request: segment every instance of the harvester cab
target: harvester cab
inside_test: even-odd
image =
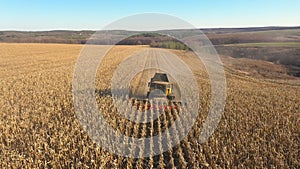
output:
[[[164,110],[168,108],[168,109],[172,110],[174,109],[179,110],[178,108],[181,104],[180,102],[174,101],[175,97],[174,93],[173,92],[173,88],[174,84],[170,82],[167,76],[167,74],[163,73],[155,73],[155,75],[153,76],[148,84],[149,89],[147,92],[147,99],[139,99],[131,98],[130,101],[131,105],[134,106],[139,109],[147,109],[147,110],[151,109],[155,109]]]
[[[147,93],[147,98],[150,99],[150,97],[165,97],[169,100],[173,100],[175,97],[173,94],[173,84],[169,82],[169,80],[167,76],[167,74],[163,73],[155,73],[154,77],[150,79],[152,80],[148,83],[149,90]]]

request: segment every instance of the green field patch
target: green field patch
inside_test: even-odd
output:
[[[235,46],[252,47],[300,47],[300,42],[261,42],[257,43],[244,43],[232,44],[228,44],[222,46]]]

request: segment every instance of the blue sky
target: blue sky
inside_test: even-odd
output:
[[[206,0],[195,0],[191,1],[175,0],[115,0],[101,2],[100,0],[87,1],[81,0],[2,0],[0,7],[0,30],[55,30],[59,29],[78,30],[98,30],[110,23],[123,17],[135,14],[147,12],[154,12],[168,14],[176,16],[189,22],[199,28],[216,27],[238,27],[261,26],[300,26],[300,1],[298,0]]]

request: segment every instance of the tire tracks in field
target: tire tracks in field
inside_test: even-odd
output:
[[[145,73],[144,69],[145,69],[148,59],[149,53],[150,52],[147,48],[146,53],[146,55],[144,61],[142,65],[143,65],[143,72],[142,70],[141,75],[138,76],[141,76],[137,78],[139,78],[137,83],[135,87],[134,86],[134,90],[132,94],[137,97],[140,98],[142,94],[139,92],[137,91],[141,91],[140,90],[142,86],[141,83]],[[143,51],[142,54],[144,53]],[[140,55],[139,57],[141,57]]]

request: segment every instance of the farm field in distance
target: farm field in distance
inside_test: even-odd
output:
[[[300,125],[299,121],[300,113],[300,82],[299,78],[287,75],[284,68],[269,62],[226,57],[222,57],[225,67],[227,86],[227,98],[224,114],[216,130],[206,143],[199,144],[199,136],[210,105],[210,83],[204,67],[190,51],[163,49],[174,53],[190,67],[196,77],[201,95],[199,116],[188,136],[176,146],[163,154],[151,157],[137,159],[118,156],[106,151],[93,142],[85,132],[77,119],[74,109],[72,93],[72,80],[75,63],[83,45],[76,44],[0,43],[0,168],[45,168],[49,167],[66,168],[223,168],[244,168],[250,166],[257,168],[299,168]],[[136,124],[122,119],[116,111],[112,102],[110,90],[110,82],[114,71],[122,61],[140,49],[152,51],[159,50],[144,46],[115,46],[106,56],[99,67],[95,83],[96,89],[96,99],[103,114],[111,126],[123,134],[138,137],[147,137],[163,130],[174,120],[170,112],[166,112],[161,118],[151,124]],[[257,64],[262,72],[254,72],[251,66]],[[258,45],[279,45],[263,43]],[[238,66],[238,62],[242,63],[246,66]],[[177,134],[181,133],[179,126]],[[277,75],[272,74],[273,69]],[[284,46],[288,43],[280,44]]]
[[[300,42],[262,42],[258,43],[245,43],[231,44],[227,44],[223,46],[245,46],[260,47],[268,46],[269,47],[300,47]]]

